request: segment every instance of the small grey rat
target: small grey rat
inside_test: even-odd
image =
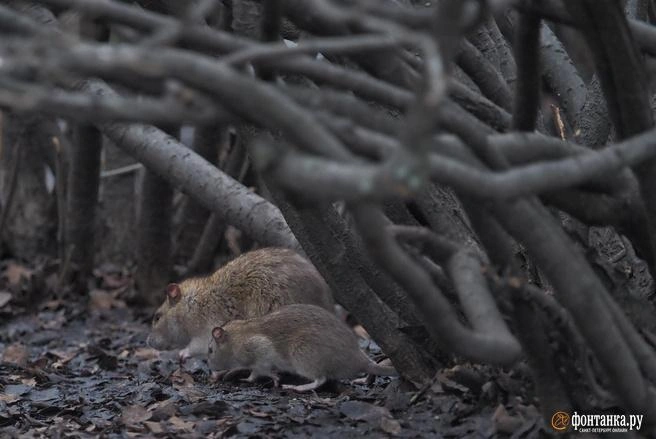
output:
[[[311,380],[311,383],[300,385],[283,385],[283,387],[301,392],[313,390],[320,386],[329,379],[346,379],[353,378],[362,372],[377,375],[396,376],[398,372],[392,367],[377,365],[359,348],[358,340],[354,332],[333,314],[320,307],[304,304],[293,304],[284,306],[267,315],[247,320],[234,320],[212,330],[213,341],[209,342],[209,367],[218,370],[232,370],[251,369],[251,375],[245,380],[251,382],[261,376],[272,378],[276,387],[279,383],[277,372],[289,372]]]
[[[264,315],[286,304],[299,303],[315,304],[334,312],[334,304],[329,287],[313,265],[305,258],[292,250],[281,248],[264,248],[246,253],[233,260],[209,276],[188,279],[178,284],[170,284],[167,288],[167,297],[153,317],[151,333],[148,337],[148,344],[159,350],[183,349],[179,352],[181,360],[191,357],[206,354],[213,327],[222,325],[233,319],[246,319]]]

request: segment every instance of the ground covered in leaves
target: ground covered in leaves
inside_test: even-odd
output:
[[[362,436],[373,437],[536,437],[540,432],[540,420],[535,407],[527,398],[526,374],[469,366],[460,366],[440,372],[430,385],[417,389],[396,379],[379,378],[371,384],[333,383],[312,394],[300,394],[275,388],[267,381],[251,384],[236,382],[211,383],[209,371],[203,360],[193,360],[180,367],[173,353],[158,353],[145,345],[152,310],[128,307],[122,298],[128,288],[129,279],[120,272],[96,272],[99,287],[85,297],[50,293],[37,299],[39,291],[55,291],[58,279],[45,268],[34,270],[12,262],[4,262],[0,269],[0,437],[329,437],[342,438]],[[377,351],[374,343],[363,341],[371,353]]]

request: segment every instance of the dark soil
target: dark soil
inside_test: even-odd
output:
[[[345,382],[327,384],[316,393],[300,394],[275,388],[267,381],[250,384],[237,381],[211,383],[209,370],[203,360],[192,360],[180,366],[174,353],[159,353],[146,346],[151,310],[128,307],[120,297],[127,289],[120,276],[106,276],[98,282],[101,287],[85,297],[34,299],[34,284],[48,290],[54,279],[15,264],[4,263],[4,290],[0,288],[0,437],[336,437],[536,437],[541,431],[541,420],[534,405],[525,399],[527,378],[520,373],[470,366],[461,366],[441,371],[430,385],[418,389],[397,379],[378,378],[370,385]],[[376,352],[375,344],[369,343],[369,352]]]

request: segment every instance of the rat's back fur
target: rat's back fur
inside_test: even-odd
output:
[[[363,372],[384,375],[396,375],[393,368],[376,365],[360,350],[356,334],[333,314],[313,305],[294,304],[285,306],[267,315],[248,320],[235,320],[224,325],[220,330],[213,333],[222,335],[215,339],[211,347],[209,356],[210,366],[218,370],[244,368],[252,369],[254,376],[275,376],[277,372],[291,372],[315,381],[352,378]]]
[[[329,287],[311,263],[294,251],[281,248],[264,248],[244,254],[228,263],[210,276],[187,279],[179,284],[180,297],[175,300],[167,298],[155,314],[149,344],[158,349],[178,349],[186,347],[183,356],[191,356],[205,353],[211,336],[211,329],[234,319],[247,319],[264,315],[286,304],[299,303],[314,304],[333,312],[334,306]]]

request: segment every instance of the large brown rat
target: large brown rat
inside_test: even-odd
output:
[[[317,305],[331,311],[335,310],[329,286],[310,262],[292,250],[280,248],[264,248],[243,254],[208,276],[188,279],[178,284],[170,284],[167,289],[167,297],[154,315],[151,333],[148,338],[148,345],[160,350],[183,349],[179,352],[181,359],[206,354],[213,327],[222,325],[233,319],[247,319],[264,315],[286,304],[305,303]]]
[[[257,377],[263,376],[272,378],[276,387],[279,382],[277,372],[288,372],[310,379],[311,383],[297,386],[293,385],[284,385],[282,387],[302,392],[315,389],[330,379],[350,379],[361,373],[367,373],[375,375],[397,375],[394,368],[375,364],[360,348],[355,333],[333,314],[318,306],[302,304],[286,305],[267,315],[247,320],[234,320],[212,330],[212,338],[208,350],[210,367],[219,370],[230,370],[251,369],[251,375],[245,380],[253,382]]]

